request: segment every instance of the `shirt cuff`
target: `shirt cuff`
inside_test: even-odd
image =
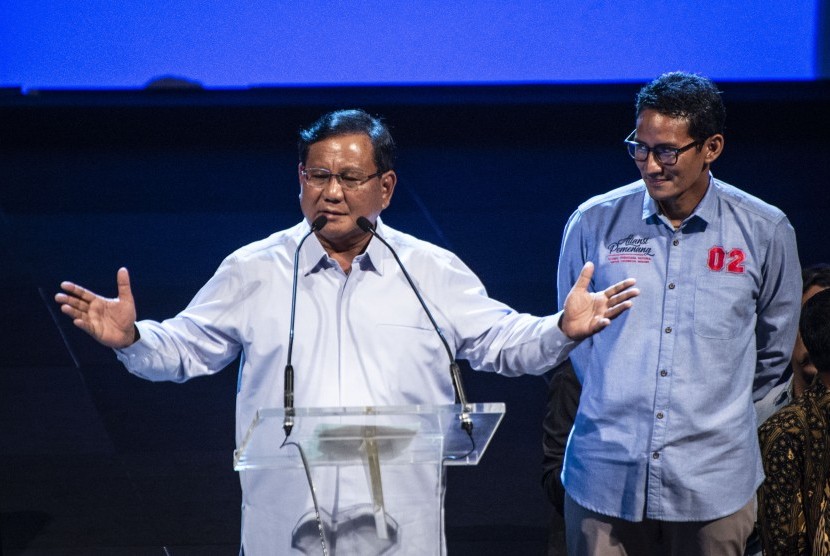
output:
[[[543,349],[545,354],[557,365],[566,359],[570,353],[580,342],[569,338],[562,330],[559,325],[563,312],[563,310],[549,317],[550,332],[543,334]]]
[[[139,339],[134,343],[124,348],[118,349],[114,349],[116,356],[121,363],[132,373],[142,376],[141,370],[149,367],[151,363],[151,356],[156,352],[156,348],[150,340],[152,336],[142,324],[138,322],[135,325],[139,333]]]

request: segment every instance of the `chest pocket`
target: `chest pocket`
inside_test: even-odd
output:
[[[706,338],[727,340],[735,338],[741,330],[745,329],[755,311],[755,303],[746,276],[740,276],[703,274],[696,279],[694,303],[694,329],[696,334]]]
[[[402,397],[397,403],[439,403],[436,397],[437,393],[451,391],[448,368],[449,364],[448,357],[438,336],[433,328],[426,328],[385,323],[377,325],[377,333],[383,344],[390,347],[384,355],[384,366],[392,371],[383,374],[384,380],[391,391]]]

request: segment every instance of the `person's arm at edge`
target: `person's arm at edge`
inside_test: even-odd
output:
[[[542,446],[543,450],[542,471],[542,486],[549,500],[561,516],[564,511],[564,488],[561,481],[561,473],[567,441],[577,413],[581,388],[570,360],[566,360],[550,371],[553,375],[550,382],[545,416],[542,425],[543,431]]]
[[[764,280],[757,301],[756,342],[757,354],[755,378],[753,388],[753,401],[759,401],[779,381],[787,368],[795,341],[800,310],[801,294],[801,272],[794,230],[786,218],[782,218],[773,232],[762,271]]]

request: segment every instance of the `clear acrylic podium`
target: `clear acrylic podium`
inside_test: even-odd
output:
[[[504,403],[468,404],[467,412],[473,424],[473,442],[461,425],[462,405],[427,405],[363,407],[295,408],[293,426],[289,440],[302,446],[310,472],[319,467],[363,468],[366,479],[367,504],[371,505],[378,538],[385,539],[388,533],[383,478],[385,469],[395,466],[394,475],[399,479],[409,465],[413,474],[425,468],[434,470],[427,475],[435,477],[434,495],[428,502],[439,515],[443,493],[440,484],[443,465],[475,465],[480,461],[505,413]],[[285,414],[283,408],[265,408],[259,410],[234,455],[234,469],[238,471],[267,469],[302,468],[304,463],[297,450],[289,447],[281,447],[285,438],[283,427]]]
[[[424,405],[368,407],[295,408],[294,425],[290,439],[304,447],[309,465],[362,465],[365,461],[363,446],[370,440],[376,443],[381,465],[406,465],[416,463],[430,463],[452,465],[476,465],[482,457],[505,413],[504,403],[469,404],[468,413],[474,425],[473,430],[474,448],[467,434],[461,427],[460,417],[462,410],[461,405]],[[303,466],[295,450],[279,449],[285,436],[283,429],[284,413],[283,408],[266,408],[258,411],[239,447],[234,453],[234,470],[239,470]]]

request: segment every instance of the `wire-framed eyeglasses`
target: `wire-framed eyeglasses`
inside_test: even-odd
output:
[[[624,141],[626,144],[629,155],[637,162],[643,162],[647,160],[650,153],[654,153],[655,157],[659,163],[668,166],[676,164],[680,154],[694,147],[703,143],[702,141],[695,141],[679,148],[671,147],[660,145],[652,148],[639,142],[632,140],[637,130],[633,130]]]
[[[373,178],[381,176],[384,172],[380,171],[370,174],[366,174],[357,170],[349,170],[339,173],[333,173],[329,169],[321,168],[304,168],[301,173],[306,184],[315,188],[322,189],[328,185],[333,176],[339,185],[346,190],[354,190],[359,188]]]

